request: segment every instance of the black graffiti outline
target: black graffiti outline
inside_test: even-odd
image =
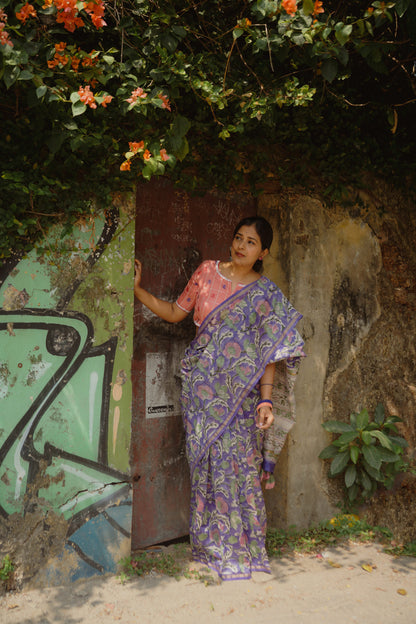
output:
[[[55,456],[79,465],[95,470],[120,482],[130,483],[129,475],[108,466],[108,421],[110,397],[110,382],[112,377],[115,349],[118,340],[114,336],[100,346],[92,347],[93,332],[92,323],[86,315],[78,312],[61,313],[49,310],[36,310],[26,309],[19,312],[0,311],[0,331],[7,329],[7,319],[19,317],[27,318],[27,321],[14,321],[13,326],[16,331],[27,328],[46,331],[48,336],[52,329],[50,318],[56,319],[53,329],[67,329],[68,325],[58,322],[63,318],[79,320],[87,327],[87,334],[84,345],[72,363],[68,366],[80,345],[80,335],[70,348],[63,362],[38,394],[30,407],[21,417],[0,448],[0,467],[10,450],[36,412],[38,412],[33,420],[22,447],[21,458],[28,463],[27,483],[26,490],[34,481],[39,470],[40,461],[45,460],[49,466]],[[55,400],[87,358],[104,355],[106,360],[102,388],[100,418],[100,433],[97,457],[96,461],[71,453],[45,442],[43,454],[36,450],[33,443],[33,436],[46,411]],[[108,500],[104,498],[74,515],[69,521],[68,535],[72,534],[82,525],[86,518],[99,513],[107,506]],[[30,317],[49,316],[49,322],[34,321],[30,323]],[[0,504],[0,512],[5,518],[8,514],[5,509]],[[129,484],[122,490],[129,489]]]

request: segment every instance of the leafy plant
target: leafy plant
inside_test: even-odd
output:
[[[348,174],[354,165],[392,168],[391,161],[397,153],[396,170],[401,181],[414,169],[413,67],[415,57],[415,9],[411,0],[342,3],[337,0],[204,0],[185,3],[181,0],[124,0],[83,2],[54,0],[0,0],[0,113],[2,117],[0,184],[0,258],[30,247],[56,217],[72,223],[90,204],[109,207],[114,193],[134,187],[138,179],[167,174],[192,191],[249,182],[254,192],[272,170],[298,182],[307,159],[321,169],[332,162],[332,184]],[[294,147],[291,154],[277,152],[277,144]],[[349,109],[350,119],[342,114]]]
[[[291,552],[304,553],[312,553],[347,539],[353,538],[363,542],[370,542],[376,540],[383,541],[391,539],[392,535],[388,529],[381,527],[373,527],[364,519],[352,514],[340,514],[314,527],[304,530],[297,530],[294,526],[285,531],[278,529],[267,529],[266,548],[270,557],[280,557]]]
[[[11,560],[9,555],[6,555],[3,559],[1,563],[0,572],[0,579],[6,587],[8,589],[12,580],[14,571],[14,566]]]
[[[333,477],[343,474],[346,493],[346,504],[350,505],[361,502],[371,497],[380,486],[389,489],[393,484],[396,475],[407,470],[408,466],[403,460],[403,450],[407,445],[406,439],[398,435],[397,424],[401,419],[395,416],[386,416],[383,404],[378,404],[375,410],[374,421],[370,421],[368,412],[365,408],[359,413],[351,413],[349,423],[334,420],[323,423],[324,429],[331,433],[340,434],[335,440],[320,453],[319,457],[324,460],[331,460],[328,476]]]
[[[171,554],[155,551],[149,551],[140,553],[134,556],[123,559],[120,563],[123,575],[127,577],[136,576],[144,576],[152,573],[161,574],[176,578],[181,574],[182,570],[180,565]]]

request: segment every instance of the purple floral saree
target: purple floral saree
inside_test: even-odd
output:
[[[259,382],[267,364],[281,360],[296,361],[303,353],[302,348],[303,342],[295,327],[301,316],[290,304],[276,285],[262,276],[255,282],[234,293],[207,316],[185,354],[182,364],[182,405],[191,478],[190,534],[193,558],[215,570],[225,580],[250,578],[252,571],[271,572],[265,548],[266,514],[260,480],[260,471],[262,460],[262,432],[256,428],[255,415],[259,394]]]

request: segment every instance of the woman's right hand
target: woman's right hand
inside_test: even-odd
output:
[[[139,289],[141,282],[142,265],[139,260],[135,259],[134,266],[135,271],[134,278],[134,287]]]

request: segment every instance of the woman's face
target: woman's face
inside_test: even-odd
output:
[[[231,249],[231,258],[234,263],[243,266],[252,267],[259,257],[263,258],[268,252],[268,250],[262,250],[261,240],[254,225],[249,226],[245,225],[240,228],[233,239]]]

